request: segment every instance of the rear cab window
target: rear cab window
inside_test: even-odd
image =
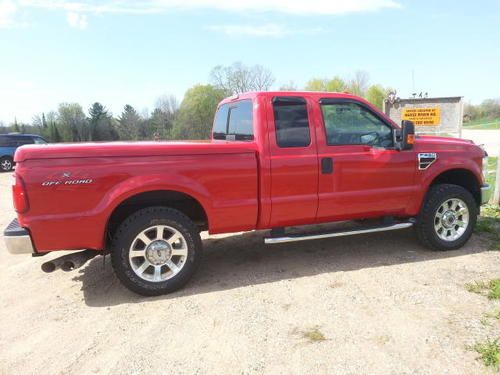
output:
[[[276,135],[276,142],[279,148],[300,147],[306,147],[310,145],[311,141],[308,114],[307,103],[305,99],[301,97],[273,97],[273,107]]]
[[[213,139],[232,141],[251,141],[254,139],[253,126],[253,105],[251,100],[247,99],[224,104],[219,107],[215,115],[213,131]]]

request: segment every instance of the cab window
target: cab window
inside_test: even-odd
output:
[[[329,103],[327,100],[322,100],[321,106],[328,145],[367,145],[386,148],[393,146],[392,128],[380,119],[368,109],[356,103],[346,102]]]
[[[305,99],[301,97],[275,97],[273,100],[273,106],[277,145],[284,148],[289,147],[305,147],[309,145],[311,141],[310,137],[309,122],[307,110],[307,104]]]
[[[215,117],[214,123],[213,138],[216,139],[226,140],[249,141],[254,139],[253,132],[253,106],[251,100],[242,100],[237,102],[225,104],[219,107]]]

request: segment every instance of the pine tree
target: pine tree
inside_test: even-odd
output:
[[[104,106],[98,102],[95,102],[89,109],[89,140],[93,141],[100,140],[109,140],[113,139],[112,117]]]
[[[17,119],[15,116],[15,122],[14,120],[13,128],[14,132],[19,133],[21,132],[21,130],[18,124]]]
[[[125,105],[122,113],[118,119],[118,132],[121,139],[137,139],[139,135],[139,129],[142,122],[141,118],[137,112],[132,106],[127,104]]]

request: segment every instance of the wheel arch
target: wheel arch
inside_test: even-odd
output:
[[[468,169],[464,168],[453,168],[442,171],[433,178],[428,185],[426,191],[426,195],[433,186],[440,184],[452,184],[460,186],[469,191],[473,196],[478,206],[480,206],[481,202],[481,184],[477,177],[475,173]]]

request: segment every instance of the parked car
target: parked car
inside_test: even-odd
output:
[[[86,249],[44,263],[42,269],[47,272],[77,268],[94,255],[110,253],[113,267],[120,281],[132,291],[145,295],[156,295],[174,291],[186,284],[199,264],[202,247],[199,231],[208,230],[211,234],[271,229],[265,243],[272,244],[392,230],[414,227],[421,243],[432,250],[450,250],[459,248],[470,238],[481,205],[488,200],[490,188],[485,181],[486,152],[469,140],[414,135],[414,124],[406,120],[399,126],[362,98],[346,94],[301,92],[256,92],[230,97],[221,102],[216,113],[211,141],[165,142],[95,143],[20,147],[15,154],[16,167],[13,196],[17,217],[3,233],[10,253],[28,253],[38,256],[52,251]],[[290,234],[289,227],[358,219],[368,224],[351,230],[316,233]]]
[[[23,145],[30,144],[46,144],[47,142],[44,138],[38,135],[26,134],[0,134],[0,170],[6,172],[11,171],[14,166],[14,155],[17,148]]]

